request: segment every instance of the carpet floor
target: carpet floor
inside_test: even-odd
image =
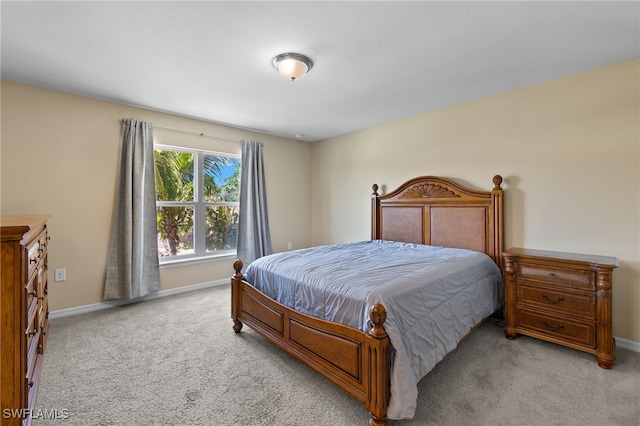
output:
[[[50,334],[33,422],[34,426],[57,425],[66,426],[229,425],[340,426],[367,425],[369,416],[362,404],[246,327],[237,336],[232,329],[229,286],[221,286],[85,314],[52,320]],[[613,370],[600,369],[592,355],[527,337],[509,341],[491,318],[466,339],[419,383],[419,397],[415,419],[389,422],[391,426],[428,425],[613,425],[640,425],[640,353],[619,349]]]

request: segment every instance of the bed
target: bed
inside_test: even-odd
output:
[[[378,195],[378,186],[374,185],[371,197],[372,219],[370,241],[331,245],[274,254],[253,262],[243,276],[241,259],[234,262],[235,273],[231,280],[231,313],[235,332],[239,333],[245,324],[361,401],[369,412],[371,425],[387,425],[387,419],[412,418],[417,396],[417,382],[464,337],[502,305],[501,256],[503,245],[503,202],[502,177],[493,177],[492,191],[477,191],[443,177],[427,176],[412,179],[385,195]],[[274,277],[290,285],[281,288],[272,281]],[[436,287],[424,288],[423,280],[433,282]],[[432,335],[435,342],[426,342],[423,333]],[[458,258],[465,263],[446,266]],[[484,272],[479,275],[468,268],[479,268]],[[409,304],[423,311],[408,310]]]

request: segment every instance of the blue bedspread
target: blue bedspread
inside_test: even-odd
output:
[[[394,350],[391,373],[391,397],[387,413],[389,419],[413,419],[416,407],[418,382],[448,353],[455,349],[459,340],[476,324],[502,306],[503,290],[501,271],[492,259],[482,252],[379,240],[353,243],[321,246],[278,253],[258,259],[246,269],[245,279],[268,296],[302,313],[368,331],[369,310],[374,303],[381,303],[388,313],[385,327]]]

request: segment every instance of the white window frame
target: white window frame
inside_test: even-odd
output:
[[[154,144],[154,149],[176,151],[189,153],[194,155],[194,199],[192,202],[174,201],[160,201],[156,199],[156,208],[166,206],[193,207],[194,211],[193,230],[193,241],[194,253],[175,256],[167,256],[159,257],[160,266],[169,264],[230,257],[237,255],[237,249],[222,250],[214,252],[207,252],[205,240],[205,226],[206,208],[213,206],[237,206],[239,210],[239,201],[235,202],[207,202],[203,200],[204,190],[204,184],[203,180],[204,172],[204,156],[209,155],[227,157],[241,160],[241,155],[227,153],[223,152],[189,148],[182,147],[163,144]]]

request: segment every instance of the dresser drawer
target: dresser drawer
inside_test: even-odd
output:
[[[27,316],[27,323],[31,322],[33,317],[35,317],[38,304],[37,303],[37,284],[34,276],[27,284],[25,287],[25,304]]]
[[[528,305],[534,308],[542,308],[556,312],[585,317],[592,320],[595,316],[596,310],[595,294],[591,293],[573,293],[544,289],[546,288],[524,285],[517,286],[517,304]]]
[[[38,332],[31,341],[27,344],[27,371],[25,376],[29,382],[31,381],[34,375],[37,357],[38,357],[38,346],[40,337]]]
[[[35,400],[37,395],[37,391],[42,367],[42,361],[43,359],[41,355],[36,355],[33,359],[33,364],[30,366],[28,375],[25,378],[26,406],[32,409],[35,405]],[[23,426],[26,424],[22,423]]]
[[[27,318],[26,328],[24,330],[26,345],[28,349],[33,343],[34,339],[38,340],[36,337],[39,331],[39,325],[37,315],[38,305],[34,299],[32,305],[29,309],[29,315]]]
[[[39,354],[44,354],[46,347],[50,325],[49,324],[48,317],[43,324],[40,331],[39,338],[38,348],[37,349]]]
[[[47,230],[45,229],[38,237],[40,245],[40,251],[41,253],[45,252],[47,247],[49,238]]]
[[[36,274],[30,278],[25,288],[26,298],[26,327],[23,331],[25,336],[25,345],[27,357],[27,367],[29,371],[35,364],[41,322],[39,313],[41,305],[37,297],[37,291],[39,284],[39,275]],[[30,372],[26,375],[30,377]]]
[[[36,270],[40,259],[40,238],[36,238],[25,248],[26,252],[26,260],[28,270],[27,277],[31,277]]]
[[[558,286],[587,290],[595,290],[595,272],[586,270],[577,270],[525,263],[517,263],[517,269],[516,273],[518,278]]]
[[[37,301],[36,320],[37,324],[42,325],[47,317],[48,315],[48,298],[46,294],[46,289],[43,297]]]
[[[595,348],[595,324],[590,322],[569,320],[565,318],[531,312],[526,310],[518,310],[516,314],[516,326],[524,330],[530,330],[556,339],[581,345],[591,348]]]

